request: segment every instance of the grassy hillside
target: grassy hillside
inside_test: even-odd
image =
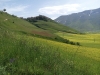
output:
[[[79,75],[99,75],[100,73],[100,53],[99,46],[98,48],[94,47],[93,48],[89,46],[90,47],[83,45],[85,46],[79,46],[71,45],[54,41],[52,41],[40,38],[30,36],[15,34],[17,35],[7,32],[5,32],[0,35],[0,73],[3,75],[56,75],[54,74],[59,75]],[[91,39],[87,39],[89,44],[91,44]],[[77,37],[75,38],[73,38],[73,40],[77,40],[78,42]],[[80,35],[76,35],[79,36],[80,36],[81,39],[84,37]],[[96,41],[98,38],[98,34],[96,38],[95,37]],[[74,36],[71,34],[69,36],[70,39],[70,36]],[[83,36],[85,37],[87,36],[85,35]],[[61,33],[60,35],[62,35]],[[92,36],[94,36],[93,34]],[[83,41],[85,41],[84,39]],[[99,41],[100,43],[100,40]]]
[[[54,33],[55,32],[61,31],[62,32],[75,33],[79,33],[79,32],[71,28],[60,24],[56,22],[45,16],[41,15],[39,15],[39,16],[27,18],[26,20],[28,21],[37,27],[42,29],[47,30]]]
[[[26,21],[19,18],[13,15],[11,15],[5,12],[0,11],[0,28],[7,30],[19,32],[31,33],[33,29],[34,30],[42,30],[40,29]]]
[[[61,42],[65,42],[66,44],[66,40],[60,37],[55,34],[54,33],[58,31],[63,31],[67,32],[68,31],[74,33],[79,33],[75,31],[70,28],[69,28],[65,26],[60,25],[53,21],[51,22],[46,22],[42,20],[43,21],[38,21],[34,23],[30,23],[26,21],[23,19],[17,17],[13,15],[7,14],[9,13],[3,12],[1,10],[0,15],[0,28],[4,30],[13,32],[23,34],[31,35],[37,37],[39,37],[47,39]],[[37,26],[38,23],[39,26]]]

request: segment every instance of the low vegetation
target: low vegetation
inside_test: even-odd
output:
[[[22,35],[15,35],[12,33],[10,33],[6,31],[0,36],[0,47],[1,45],[0,52],[1,52],[0,57],[0,70],[2,75],[24,75],[22,74],[27,75],[52,75],[57,74],[57,75],[61,73],[61,75],[65,74],[66,72],[66,71],[62,69],[65,68],[69,68],[68,72],[70,73],[71,68],[75,68],[74,67],[73,61],[66,58],[64,58],[64,57],[60,51],[60,50],[57,46],[51,45],[50,44],[49,40],[46,40],[34,37]],[[50,41],[54,43],[56,42]],[[63,66],[67,65],[66,66],[66,67]]]
[[[97,74],[98,75],[100,74],[99,70],[100,70],[99,66],[100,61],[99,57],[100,52],[99,49],[93,48],[84,47],[80,46],[75,46],[62,43],[48,40],[35,37],[23,35],[16,34],[16,35],[13,33],[5,31],[0,37],[0,53],[1,51],[0,58],[0,73],[4,75],[39,75],[67,75],[65,74],[72,75],[93,75]]]

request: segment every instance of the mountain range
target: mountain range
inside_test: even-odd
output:
[[[100,8],[96,9],[90,10],[87,10],[82,12],[70,14],[71,15],[63,15],[55,19],[56,22],[60,23],[75,29],[81,32],[93,32],[91,33],[96,32],[100,32]]]

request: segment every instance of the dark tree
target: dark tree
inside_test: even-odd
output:
[[[79,46],[80,46],[80,43],[79,42],[75,43]]]
[[[4,13],[6,10],[7,9],[3,9]]]
[[[53,20],[43,15],[38,15],[40,16],[32,17],[28,17],[26,20],[30,22],[37,22],[38,20],[49,21]]]

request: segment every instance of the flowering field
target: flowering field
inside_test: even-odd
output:
[[[80,42],[82,46],[93,48],[97,48],[100,49],[100,37],[99,39],[100,35],[100,34],[82,34],[80,35],[76,34],[62,33],[58,33],[56,34],[66,39],[68,39],[76,42]]]
[[[78,41],[83,45],[81,46],[71,45],[59,42],[48,40],[31,36],[26,35],[22,35],[16,34],[9,32],[5,32],[0,34],[3,34],[1,35],[0,36],[0,74],[3,75],[100,75],[100,49],[95,46],[92,49],[91,45],[87,46],[85,46],[85,39],[86,38],[90,36],[88,35],[76,35],[76,38],[75,36],[75,34],[73,35],[65,34],[64,37],[65,38],[68,36],[69,39],[74,41]],[[100,40],[96,38],[100,37],[99,36],[99,34],[95,36],[95,41],[96,43],[100,43],[98,41],[96,42],[96,40]],[[90,41],[91,39],[90,37],[89,42],[90,43],[94,41]],[[75,37],[75,38],[70,38],[73,36]],[[83,40],[82,42],[82,38],[85,37]],[[78,39],[78,37],[82,37]],[[60,35],[62,35],[61,33]],[[87,41],[86,43],[88,43]]]

